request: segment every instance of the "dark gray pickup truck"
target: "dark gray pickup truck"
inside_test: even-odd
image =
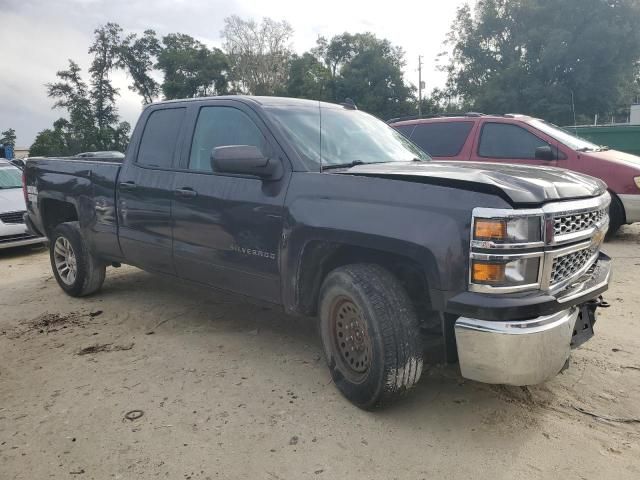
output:
[[[482,382],[524,385],[540,383],[558,374],[567,364],[571,349],[592,336],[595,312],[609,283],[610,259],[599,251],[608,226],[607,208],[610,201],[605,185],[597,179],[558,169],[469,162],[435,162],[391,127],[347,104],[341,106],[305,100],[251,97],[219,97],[152,104],[143,111],[124,159],[41,158],[28,160],[25,170],[26,222],[34,233],[48,236],[53,272],[61,288],[73,297],[95,293],[103,283],[106,267],[124,263],[191,282],[233,292],[281,306],[285,312],[317,318],[329,368],[338,389],[359,408],[374,408],[395,399],[419,381],[424,361],[460,362],[462,376]]]

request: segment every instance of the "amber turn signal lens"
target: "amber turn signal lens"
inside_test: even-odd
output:
[[[476,219],[474,229],[474,239],[488,240],[492,239],[503,240],[507,238],[507,226],[505,220],[493,219]]]
[[[476,283],[499,283],[505,281],[505,264],[490,263],[474,261],[472,267],[472,281]]]

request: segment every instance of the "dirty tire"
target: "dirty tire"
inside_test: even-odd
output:
[[[383,268],[373,264],[354,264],[338,268],[329,273],[323,282],[320,293],[320,332],[328,365],[335,385],[345,397],[358,407],[369,410],[385,406],[401,396],[417,383],[422,373],[423,352],[418,320],[414,307],[405,290],[394,275]],[[345,354],[341,353],[337,334],[332,331],[338,318],[334,313],[336,302],[349,301],[359,312],[359,317],[366,328],[367,344],[370,352],[368,368],[363,372],[355,372],[345,365]]]
[[[82,237],[78,222],[68,222],[57,225],[50,239],[50,257],[53,274],[59,286],[70,296],[79,297],[89,295],[96,292],[101,288],[105,278],[106,265],[94,257],[88,249]],[[63,281],[56,267],[54,256],[55,247],[58,239],[62,237],[67,240],[71,246],[75,255],[77,272],[75,279],[72,283],[68,284]]]
[[[626,221],[624,209],[623,205],[618,196],[611,192],[611,203],[609,209],[609,228],[606,237],[608,239],[612,238],[617,233],[620,228]]]

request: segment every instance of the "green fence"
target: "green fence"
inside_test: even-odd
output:
[[[640,156],[640,125],[625,125],[620,125],[587,126],[571,127],[563,127],[568,131],[599,145],[605,145],[613,149],[629,153]]]

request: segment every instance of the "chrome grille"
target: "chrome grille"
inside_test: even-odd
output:
[[[6,224],[23,224],[24,222],[23,217],[24,211],[17,211],[15,212],[10,212],[0,213],[0,221]]]
[[[607,214],[607,208],[580,213],[579,213],[556,216],[554,219],[554,236],[556,236],[579,232],[586,230],[604,218]]]
[[[598,247],[592,247],[574,252],[558,257],[553,260],[551,275],[551,285],[553,285],[564,280],[568,279],[581,270],[598,251]]]

